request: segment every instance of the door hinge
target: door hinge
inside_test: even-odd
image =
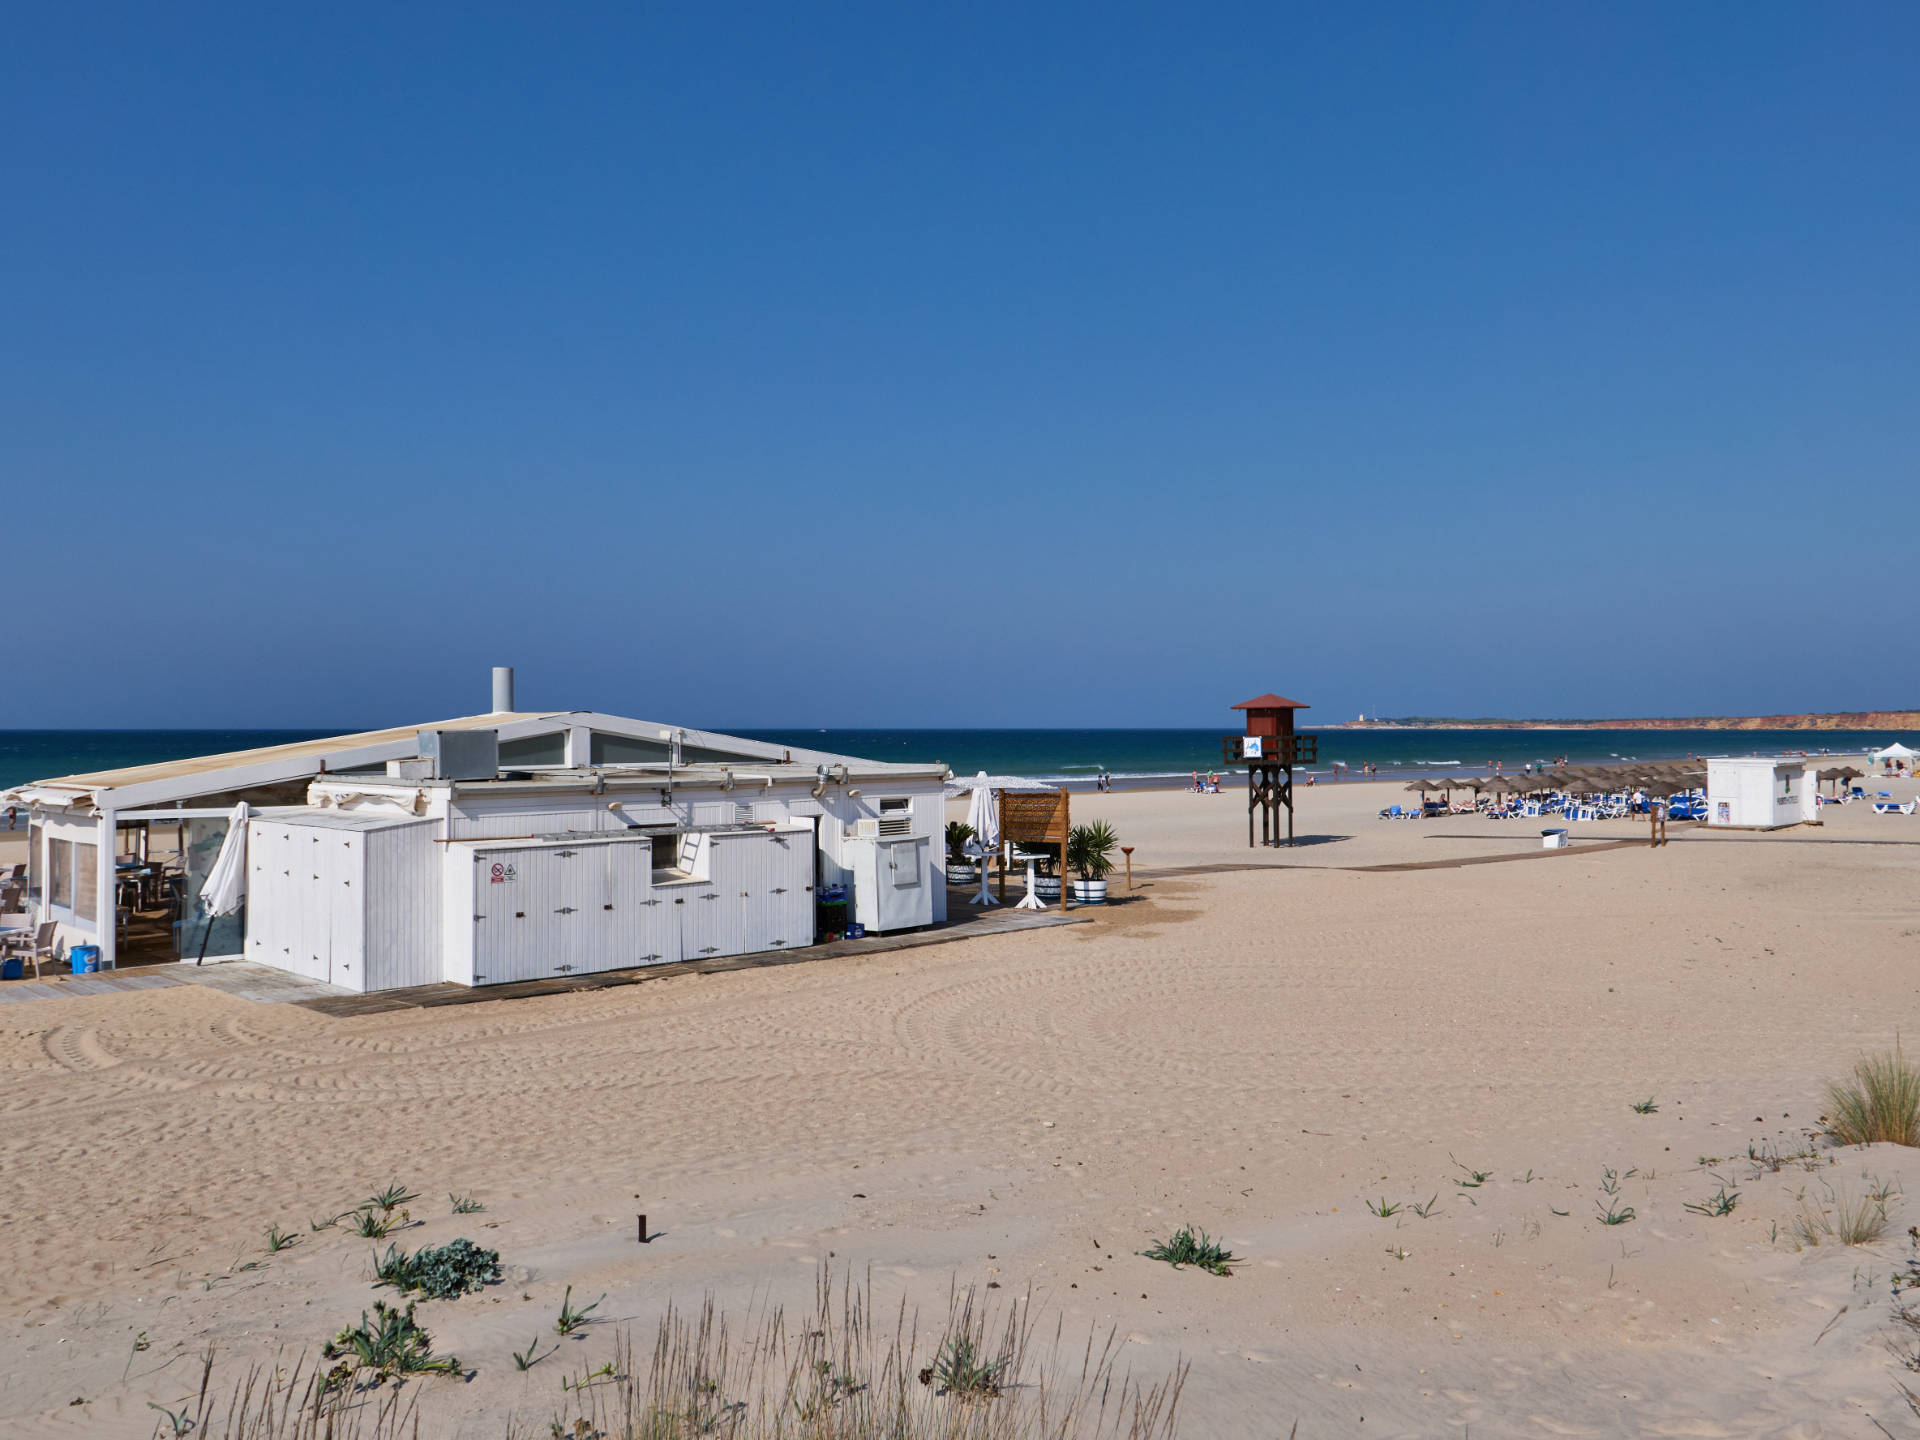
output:
[[[717,953],[717,947],[703,947],[698,953],[706,955]]]
[[[717,892],[709,892],[697,898],[710,901],[719,899]]]
[[[775,895],[787,893],[786,887],[775,887],[770,893]]]
[[[577,852],[570,850],[562,850],[555,853],[561,858],[573,858]]]
[[[640,903],[644,906],[656,906],[662,903],[661,900],[650,898]]]
[[[475,915],[473,918],[475,922],[483,921],[486,917],[483,915]]]
[[[574,967],[570,964],[563,964],[558,966],[554,967],[557,972],[570,972]]]
[[[649,954],[639,957],[640,963],[647,963],[659,960],[661,956],[657,954]]]
[[[552,912],[559,914],[566,914],[575,913],[575,907],[561,907]]]
[[[773,947],[783,947],[786,942],[781,939],[775,939],[770,942]]]

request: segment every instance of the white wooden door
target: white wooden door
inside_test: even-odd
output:
[[[355,991],[364,991],[367,983],[364,966],[364,835],[354,832],[323,832],[318,873],[326,892],[327,923],[326,974],[315,976]]]

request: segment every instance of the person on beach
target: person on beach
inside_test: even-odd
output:
[[[9,832],[15,830],[16,818],[16,807],[10,804],[7,808],[7,828]]]

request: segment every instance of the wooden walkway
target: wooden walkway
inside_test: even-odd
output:
[[[142,966],[78,976],[46,974],[43,978],[8,982],[0,986],[0,1003],[82,997],[196,984],[259,1003],[295,1003],[319,998],[349,996],[352,992],[250,962],[230,961],[199,966],[175,963]]]

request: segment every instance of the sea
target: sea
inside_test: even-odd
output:
[[[1300,773],[1332,780],[1337,761],[1353,776],[1370,764],[1384,778],[1486,772],[1495,761],[1509,774],[1527,763],[1583,764],[1733,755],[1855,754],[1899,740],[1920,749],[1920,735],[1913,732],[1590,729],[1302,729],[1319,736],[1319,762]],[[1186,785],[1194,772],[1221,771],[1221,738],[1232,731],[1230,724],[1210,729],[737,729],[714,729],[781,744],[893,762],[944,762],[957,773],[1026,776],[1082,790],[1107,773],[1118,789]],[[296,730],[0,730],[0,789],[39,779],[338,735],[367,727],[345,726]]]

